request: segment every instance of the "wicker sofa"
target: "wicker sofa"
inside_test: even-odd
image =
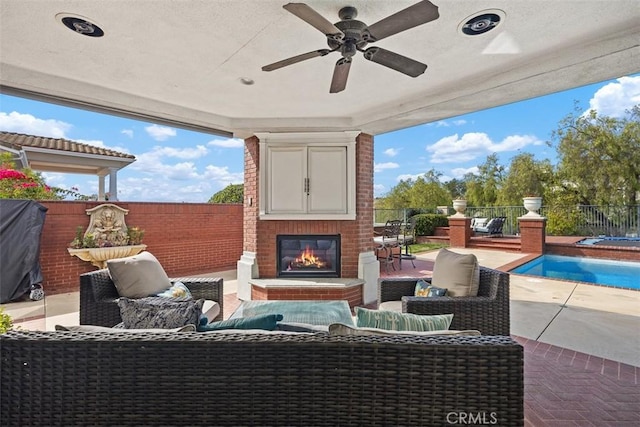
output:
[[[471,417],[502,426],[522,426],[524,422],[523,348],[509,336],[336,336],[325,333],[210,333],[44,332],[17,330],[0,336],[0,379],[3,395],[0,404],[3,426],[51,425],[64,426],[109,425],[130,426],[151,425],[194,426],[444,426]]]
[[[510,335],[509,282],[509,274],[504,272],[480,266],[480,283],[477,297],[415,297],[414,295],[417,278],[379,278],[378,295],[378,302],[383,303],[387,301],[402,301],[402,312],[425,315],[454,313],[450,329],[459,330],[477,330],[486,335]],[[431,279],[422,279],[428,281]]]
[[[119,296],[116,288],[110,277],[107,268],[80,275],[80,324],[111,327],[121,322],[120,310],[117,303]],[[184,283],[189,289],[195,299],[203,299],[215,301],[220,305],[220,314],[215,318],[209,320],[222,320],[224,299],[223,294],[223,278],[172,278],[170,282],[174,283],[178,281]]]

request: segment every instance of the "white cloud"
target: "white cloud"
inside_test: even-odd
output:
[[[395,148],[390,148],[386,150],[385,149],[384,154],[390,157],[395,157],[399,152],[399,150]]]
[[[443,120],[442,120],[432,123],[427,124],[430,126],[442,127],[459,126],[463,125],[467,123],[467,121],[463,119],[458,119],[449,121]]]
[[[420,177],[424,177],[424,173],[419,173],[417,174],[402,174],[396,177],[396,181],[400,182],[402,180],[407,181],[405,180],[410,180],[415,181]]]
[[[123,129],[121,132],[121,133],[126,135],[130,138],[133,138],[134,132],[133,130],[129,129]]]
[[[463,177],[468,173],[476,174],[477,175],[479,171],[479,169],[476,165],[472,167],[468,168],[453,168],[451,171],[452,175],[453,173],[453,178],[455,178],[459,179]]]
[[[145,127],[145,131],[154,139],[158,141],[162,141],[166,140],[170,137],[176,136],[176,130],[170,127],[155,125],[156,124],[149,126]]]
[[[224,140],[215,139],[208,142],[207,145],[225,148],[243,148],[244,146],[244,141],[240,139],[234,139],[231,138],[227,139],[222,139]]]
[[[56,138],[65,138],[66,133],[72,128],[72,125],[59,120],[49,119],[39,119],[30,114],[22,114],[15,111],[8,114],[0,111],[0,129],[4,131],[20,133],[37,136]]]
[[[373,188],[374,192],[374,197],[379,197],[385,194],[386,192],[386,187],[382,184],[374,184]]]
[[[633,77],[621,77],[615,82],[610,83],[604,86],[597,91],[589,102],[590,108],[597,111],[599,115],[615,117],[623,117],[625,114],[625,110],[629,110],[635,105],[640,104],[640,75]]]
[[[506,137],[502,142],[494,143],[486,133],[476,132],[474,133],[467,133],[460,137],[456,134],[449,136],[443,138],[431,145],[426,147],[427,151],[432,153],[431,158],[431,162],[448,163],[454,162],[463,163],[496,152],[514,151],[522,148],[528,145],[539,145],[543,143],[534,136],[528,135],[513,135]]]
[[[374,164],[374,172],[381,172],[388,169],[394,169],[399,168],[399,164],[392,162],[388,162],[384,163],[378,163]]]

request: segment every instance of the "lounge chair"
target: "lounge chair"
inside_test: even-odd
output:
[[[423,315],[429,315],[450,313],[454,314],[450,329],[459,330],[478,330],[484,335],[510,335],[510,320],[509,289],[510,277],[508,273],[480,266],[480,281],[477,296],[469,297],[418,297],[414,296],[417,278],[380,278],[378,282],[378,303],[402,300],[402,312]],[[430,278],[424,278],[425,281],[430,282]],[[383,306],[381,309],[390,309]]]
[[[503,227],[507,217],[496,217],[489,220],[485,227],[474,227],[473,230],[476,234],[485,234],[491,237],[494,236],[503,236]]]

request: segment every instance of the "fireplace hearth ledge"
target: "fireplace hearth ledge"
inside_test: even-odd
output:
[[[316,288],[321,287],[332,288],[345,288],[364,285],[365,281],[363,279],[353,278],[274,278],[272,279],[250,279],[248,284],[267,289],[272,288]]]

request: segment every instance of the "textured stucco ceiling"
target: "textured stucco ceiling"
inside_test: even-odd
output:
[[[333,95],[328,91],[338,52],[270,72],[261,71],[262,66],[291,56],[327,47],[325,35],[281,7],[286,1],[260,0],[196,1],[144,0],[0,0],[0,87],[3,92],[110,111],[135,117],[155,117],[161,122],[245,137],[256,132],[355,130],[378,134],[625,75],[640,71],[640,1],[636,0],[432,0],[439,8],[439,19],[382,40],[374,44],[428,64],[427,72],[414,79],[364,59],[360,53],[354,58],[346,90]],[[338,9],[348,5],[358,8],[358,20],[371,24],[413,4],[416,0],[312,0],[305,2],[331,22],[338,21]],[[470,17],[484,10],[498,10],[504,17],[497,29],[474,37],[463,35],[458,27]],[[106,31],[103,38],[91,38],[69,31],[56,16],[62,13],[86,17]],[[254,85],[242,85],[241,78],[253,79]]]

